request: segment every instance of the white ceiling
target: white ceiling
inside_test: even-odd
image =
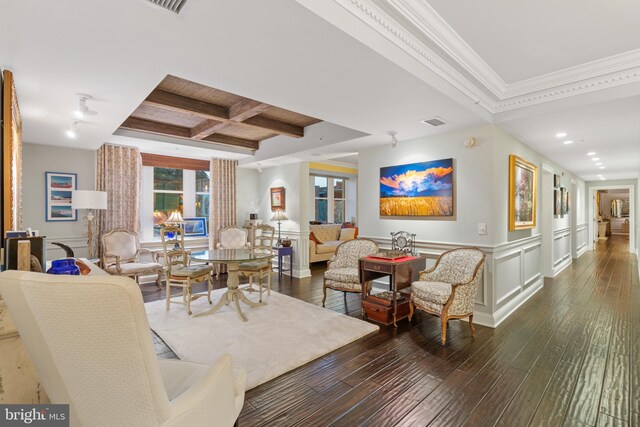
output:
[[[188,0],[180,16],[164,11],[143,0],[72,0],[53,2],[0,0],[1,11],[12,18],[0,25],[0,66],[14,71],[23,118],[25,142],[95,149],[105,141],[135,145],[148,152],[171,153],[203,158],[218,156],[240,159],[243,165],[252,166],[344,157],[371,146],[389,143],[388,131],[396,131],[401,140],[493,122],[584,179],[594,179],[600,171],[583,158],[589,149],[606,154],[607,179],[638,177],[640,137],[635,112],[640,111],[640,33],[633,19],[640,15],[640,4],[632,2],[601,3],[591,0],[578,6],[571,2],[532,4],[504,0],[464,4],[434,0],[310,0],[230,1]],[[311,127],[305,140],[278,137],[265,141],[256,156],[211,150],[206,145],[178,140],[153,140],[132,134],[112,134],[167,73],[325,120],[322,126]],[[78,126],[79,139],[73,142],[64,136],[77,103],[76,93],[88,93],[97,98],[88,105],[100,113]],[[585,142],[561,147],[552,135],[565,129],[572,139]],[[451,124],[434,129],[418,122],[422,118],[441,116]]]
[[[638,21],[640,14],[640,2],[630,1],[604,2],[600,0],[562,1],[523,1],[501,0],[459,2],[448,0],[428,0],[431,6],[480,56],[484,61],[500,75],[505,82],[511,83],[579,65],[639,48],[640,31]]]

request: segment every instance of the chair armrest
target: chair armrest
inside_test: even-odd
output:
[[[150,250],[146,248],[139,248],[136,253],[136,257],[139,261],[148,262],[157,262],[155,258],[156,258],[155,253]],[[147,258],[151,261],[143,261],[143,258]]]
[[[318,253],[317,252],[317,246],[316,242],[310,239],[309,242],[310,252],[314,254]]]
[[[336,259],[336,255],[335,254],[331,256],[331,257],[327,262],[327,269],[329,269],[333,268],[332,265],[333,261],[334,263]]]
[[[114,265],[116,266],[116,270],[119,274],[123,272],[122,271],[120,265],[120,257],[121,256],[108,253],[103,253],[103,268],[107,268]],[[115,258],[115,262],[109,263],[105,262],[107,258]]]
[[[241,391],[235,389],[231,356],[224,355],[204,373],[203,377],[191,387],[171,402],[171,418],[166,425],[193,425],[195,420],[215,421],[215,425],[232,425],[235,421],[239,411],[236,407],[236,398],[241,397],[244,401],[244,383]]]

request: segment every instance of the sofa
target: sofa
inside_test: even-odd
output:
[[[323,224],[319,225],[313,224],[310,227],[309,263],[324,261],[328,261],[335,253],[338,246],[345,241],[353,239],[357,237],[357,228],[345,228],[340,224]]]

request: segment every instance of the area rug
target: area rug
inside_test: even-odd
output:
[[[360,338],[378,330],[378,326],[272,291],[269,297],[264,296],[265,304],[252,308],[242,304],[243,311],[248,318],[248,322],[242,322],[235,311],[233,304],[223,307],[214,314],[201,317],[189,317],[184,306],[173,303],[169,312],[165,312],[165,300],[144,304],[151,329],[156,332],[181,360],[210,364],[223,354],[231,354],[234,366],[244,368],[247,373],[247,389],[253,388]],[[205,298],[200,298],[192,303],[192,310],[194,314],[208,310],[210,306]],[[211,293],[214,304],[226,289],[219,289]],[[257,293],[248,297],[257,303]]]

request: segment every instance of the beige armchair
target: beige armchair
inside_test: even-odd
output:
[[[248,239],[248,233],[246,229],[243,229],[236,226],[228,226],[230,227],[223,228],[219,230],[218,235],[219,240],[216,246],[217,249],[236,249],[249,248],[250,246]],[[220,264],[215,264],[216,278],[219,278],[220,270]]]
[[[191,302],[204,295],[193,295],[192,285],[200,282],[207,281],[208,287],[208,291],[207,296],[209,304],[212,304],[211,295],[213,278],[211,274],[213,267],[206,265],[190,265],[190,258],[184,246],[184,229],[179,226],[165,226],[161,231],[161,235],[163,247],[163,256],[165,263],[166,299],[166,310],[169,311],[171,303],[178,303],[186,305],[188,314],[192,315],[191,306]],[[182,302],[171,300],[170,290],[171,286],[177,286],[182,288]]]
[[[232,426],[243,406],[246,375],[243,370],[232,368],[231,356],[226,355],[208,365],[177,360],[157,360],[140,290],[134,281],[126,277],[93,276],[62,276],[14,271],[0,272],[0,290],[51,404],[69,404],[70,426]]]
[[[433,268],[420,273],[419,281],[414,282],[411,287],[411,295],[409,320],[411,320],[415,308],[441,318],[441,339],[443,346],[446,342],[447,323],[449,319],[459,319],[468,317],[471,334],[475,336],[475,330],[473,326],[473,307],[478,285],[483,275],[485,256],[483,252],[474,248],[459,248],[441,254]]]
[[[346,241],[338,246],[335,255],[328,262],[327,269],[324,274],[323,289],[323,308],[325,305],[327,288],[344,292],[345,302],[347,292],[362,293],[362,287],[359,277],[359,259],[366,256],[372,255],[378,252],[378,246],[374,241],[364,238],[357,238],[357,239]],[[371,289],[371,283],[367,283],[367,294]]]
[[[138,283],[140,275],[157,275],[156,281],[156,285],[160,286],[161,276],[164,267],[154,259],[152,252],[147,249],[140,248],[139,243],[138,235],[134,232],[122,229],[115,229],[103,235],[101,239],[102,249],[102,253],[101,260],[103,269],[112,275],[124,276],[134,278]]]

